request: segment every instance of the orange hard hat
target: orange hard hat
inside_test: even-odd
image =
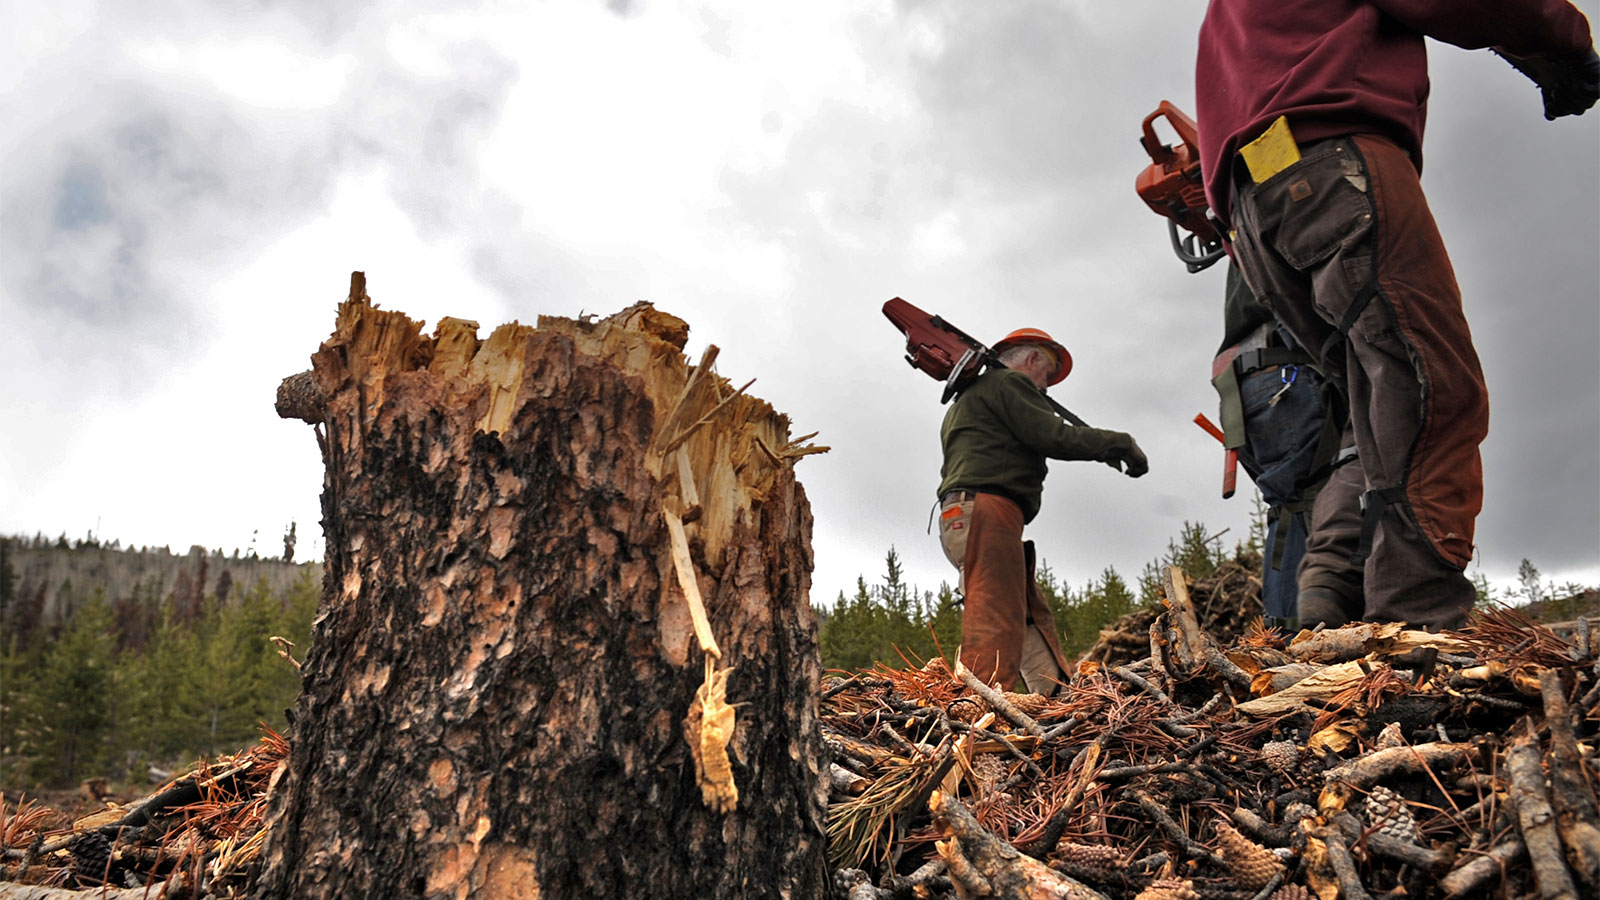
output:
[[[1045,331],[1034,328],[1020,328],[1010,333],[993,346],[993,351],[998,354],[1012,347],[1029,344],[1043,346],[1055,355],[1058,365],[1048,384],[1053,385],[1065,379],[1072,369],[1072,357],[1065,347],[1056,341]]]

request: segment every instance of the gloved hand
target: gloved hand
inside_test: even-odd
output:
[[[1538,53],[1520,57],[1496,48],[1495,52],[1540,86],[1545,118],[1550,121],[1563,116],[1583,114],[1600,99],[1600,57],[1592,46],[1584,51],[1564,54]]]
[[[1140,477],[1148,472],[1148,460],[1133,438],[1124,434],[1119,441],[1108,448],[1105,461],[1120,471],[1124,471],[1129,477],[1136,478]]]

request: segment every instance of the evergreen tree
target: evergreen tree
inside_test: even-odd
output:
[[[1541,574],[1537,567],[1527,558],[1523,558],[1520,562],[1518,572],[1518,579],[1521,586],[1520,594],[1527,603],[1540,603],[1547,598],[1547,591],[1541,581]]]
[[[1268,521],[1269,508],[1263,499],[1261,494],[1258,490],[1253,493],[1253,504],[1250,524],[1249,539],[1246,545],[1246,551],[1253,553],[1260,553],[1264,552]]]
[[[177,762],[199,744],[200,739],[193,699],[194,690],[187,681],[201,652],[201,639],[193,625],[180,620],[174,599],[169,597],[161,604],[161,620],[144,652],[130,662],[127,679],[131,710],[128,726],[132,745],[154,760],[166,763]]]
[[[841,591],[828,620],[828,627],[819,636],[819,647],[824,667],[851,670],[870,668],[877,660],[874,652],[880,624],[878,610],[863,576],[858,576],[857,593],[848,599]]]
[[[12,559],[13,552],[12,547],[13,541],[9,538],[0,538],[0,626],[11,625],[17,602],[16,589],[16,575]]]
[[[1210,535],[1203,523],[1185,521],[1177,541],[1169,540],[1168,551],[1164,557],[1146,564],[1139,579],[1141,604],[1148,606],[1159,604],[1167,566],[1177,566],[1189,576],[1197,579],[1210,577],[1227,558],[1218,539],[1221,535]]]
[[[112,713],[114,651],[111,614],[100,590],[95,592],[72,613],[60,636],[43,656],[42,669],[33,695],[37,705],[28,723],[38,730],[31,774],[41,783],[62,785],[75,783],[82,775],[99,769],[107,761]]]
[[[18,634],[7,632],[0,640],[0,790],[14,790],[29,785],[22,777],[27,768],[25,762],[33,757],[37,740],[37,731],[33,724],[36,717],[36,679],[34,673],[39,669],[40,655],[39,651],[26,652]]]
[[[1474,608],[1481,611],[1485,611],[1500,605],[1499,601],[1495,598],[1495,592],[1485,575],[1481,571],[1474,574],[1470,579],[1474,587],[1476,596]]]
[[[961,626],[962,606],[957,602],[954,587],[944,582],[932,603],[928,629],[932,634],[934,645],[925,656],[930,659],[934,656],[942,656],[948,659],[954,659],[961,640]]]

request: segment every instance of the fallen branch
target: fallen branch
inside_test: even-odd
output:
[[[1226,867],[1226,862],[1202,845],[1192,839],[1182,827],[1158,804],[1145,791],[1133,790],[1133,796],[1140,807],[1171,840],[1181,846],[1190,857],[1203,860],[1218,866]]]
[[[1544,783],[1536,737],[1532,732],[1532,722],[1526,722],[1527,731],[1515,738],[1507,757],[1507,768],[1511,783],[1511,797],[1520,831],[1527,848],[1541,896],[1545,900],[1577,900],[1576,889],[1562,855],[1560,839]]]
[[[1129,668],[1125,667],[1115,667],[1110,670],[1112,675],[1137,688],[1155,698],[1164,704],[1170,705],[1173,701],[1165,692],[1146,679],[1133,672]]]
[[[1472,749],[1471,745],[1458,743],[1430,743],[1410,746],[1404,746],[1375,751],[1329,770],[1323,774],[1328,784],[1341,781],[1362,789],[1394,776],[1416,774],[1443,766],[1452,766],[1463,760]]]
[[[938,854],[947,864],[949,874],[959,896],[1034,897],[1071,897],[1086,900],[1107,900],[1104,895],[1085,884],[1050,868],[987,831],[957,799],[936,790],[930,797],[929,808],[944,839],[937,843]]]
[[[982,682],[957,660],[955,674],[970,688],[984,699],[993,710],[1014,724],[1024,729],[1025,733],[1042,739],[1045,733],[1039,724],[1033,719],[1019,710],[998,691]]]
[[[164,882],[138,887],[113,889],[108,887],[99,887],[80,890],[36,885],[28,885],[0,882],[0,900],[158,900],[158,898],[183,896],[182,874],[176,874]]]
[[[1441,879],[1440,886],[1448,897],[1453,898],[1482,895],[1491,881],[1503,877],[1508,868],[1526,856],[1526,847],[1522,841],[1513,838],[1501,842],[1490,848],[1488,852],[1458,867]]]
[[[1318,831],[1317,836],[1323,841],[1327,851],[1327,858],[1339,881],[1342,900],[1372,900],[1362,882],[1351,857],[1342,832],[1337,826],[1326,826]]]
[[[1371,853],[1408,864],[1434,875],[1440,875],[1450,870],[1455,860],[1454,855],[1437,850],[1426,848],[1400,838],[1393,837],[1380,831],[1368,831],[1349,812],[1340,812],[1332,818],[1349,841],[1363,843]]]
[[[1047,822],[1042,837],[1027,849],[1027,853],[1034,858],[1043,859],[1055,849],[1070,818],[1075,812],[1089,786],[1096,780],[1096,769],[1104,743],[1104,736],[1082,748],[1074,760],[1070,769],[1077,769],[1080,774],[1071,791]]]
[[[1581,758],[1573,728],[1560,670],[1551,668],[1541,673],[1540,682],[1545,711],[1545,723],[1551,737],[1551,748],[1548,756],[1551,800],[1555,809],[1557,828],[1567,852],[1567,858],[1577,879],[1588,886],[1591,894],[1600,894],[1600,837],[1595,804],[1582,770]]]

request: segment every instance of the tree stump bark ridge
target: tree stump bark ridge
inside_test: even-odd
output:
[[[330,337],[313,356],[313,383],[290,393],[299,403],[279,414],[315,422],[326,467],[323,495],[326,576],[284,776],[271,793],[259,897],[325,897],[756,896],[821,897],[826,890],[816,636],[809,601],[811,515],[793,463],[821,449],[790,438],[788,419],[713,372],[714,347],[692,368],[682,353],[689,326],[645,302],[598,321],[541,317],[533,328],[512,322],[479,341],[476,322],[446,318],[430,338],[405,314],[377,309],[357,272]],[[701,602],[727,701],[738,711],[726,748],[737,802],[707,803],[687,735],[691,707],[711,668],[697,646],[694,603]],[[673,554],[672,528],[682,528],[689,573]]]

